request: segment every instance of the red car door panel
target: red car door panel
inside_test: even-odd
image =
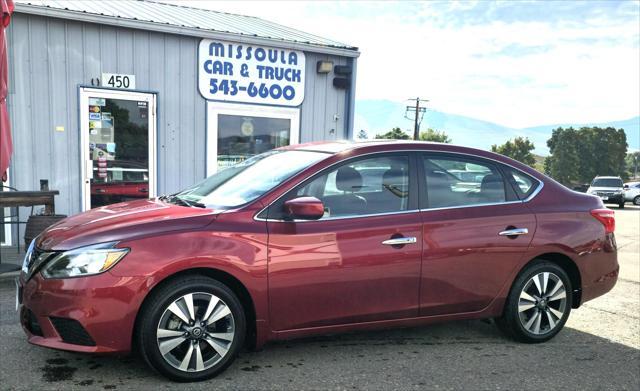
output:
[[[514,175],[511,169],[496,162],[462,154],[447,154],[429,153],[422,156],[421,188],[425,197],[421,197],[423,226],[423,263],[421,279],[421,315],[434,315],[478,311],[486,307],[497,295],[519,263],[532,240],[536,227],[536,218],[518,196],[534,188],[535,180],[521,173]]]
[[[514,203],[464,208],[423,211],[424,231],[423,261],[421,287],[421,315],[433,315],[477,311],[486,307],[496,296],[520,261],[532,240],[536,226],[535,216],[521,203]],[[502,236],[498,234],[510,228],[526,228],[529,234],[514,237]]]
[[[269,284],[270,322],[274,330],[281,330],[418,316],[418,278],[420,274],[421,242],[405,245],[401,248],[381,244],[386,240],[399,236],[420,238],[422,230],[419,212],[404,214],[309,222],[268,222],[269,238]]]
[[[409,172],[413,175],[411,182],[416,182],[415,169],[409,170],[411,157],[406,154],[370,155],[352,160],[318,174],[290,192],[283,198],[314,197],[322,201],[324,213],[320,220],[292,221],[290,211],[282,215],[282,206],[277,203],[269,208],[271,220],[279,218],[284,221],[269,221],[269,281],[270,323],[275,331],[418,316],[422,237],[422,222],[417,206],[417,192],[409,192],[410,187]],[[410,242],[401,245],[395,244],[398,240]]]

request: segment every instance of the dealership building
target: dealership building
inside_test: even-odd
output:
[[[9,94],[7,98],[13,143],[8,185],[19,190],[39,190],[41,179],[48,180],[49,189],[60,191],[55,198],[55,213],[70,215],[95,207],[129,199],[151,197],[180,190],[231,164],[268,150],[293,143],[352,138],[357,48],[257,18],[149,1],[39,1],[15,0],[15,11],[7,32],[9,68]],[[1,238],[5,245],[23,236],[17,225],[5,225]],[[21,215],[28,215],[31,210],[23,209]]]

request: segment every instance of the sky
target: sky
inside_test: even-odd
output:
[[[186,5],[258,17],[358,47],[361,52],[358,61],[356,99],[384,99],[402,102],[417,96],[429,100],[428,107],[439,111],[468,116],[517,128],[549,124],[601,122],[626,119],[640,115],[640,1],[611,1],[492,1],[450,2],[387,1],[381,2],[349,1],[178,1]]]

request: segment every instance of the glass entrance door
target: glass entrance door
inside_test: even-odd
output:
[[[155,196],[155,95],[135,92],[106,90],[83,88],[81,92],[80,106],[82,123],[81,132],[82,158],[84,162],[83,204],[85,210],[110,204]]]
[[[299,143],[299,109],[234,104],[214,102],[207,102],[207,176],[255,155],[280,147]]]

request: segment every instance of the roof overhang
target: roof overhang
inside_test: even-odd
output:
[[[27,4],[15,3],[15,13],[20,13],[43,16],[118,27],[143,30],[201,38],[224,40],[248,44],[267,46],[325,54],[339,56],[357,58],[361,54],[356,48],[350,49],[292,41],[264,38],[242,34],[221,32],[196,28],[157,23],[133,19],[94,14],[64,9],[48,8]]]

